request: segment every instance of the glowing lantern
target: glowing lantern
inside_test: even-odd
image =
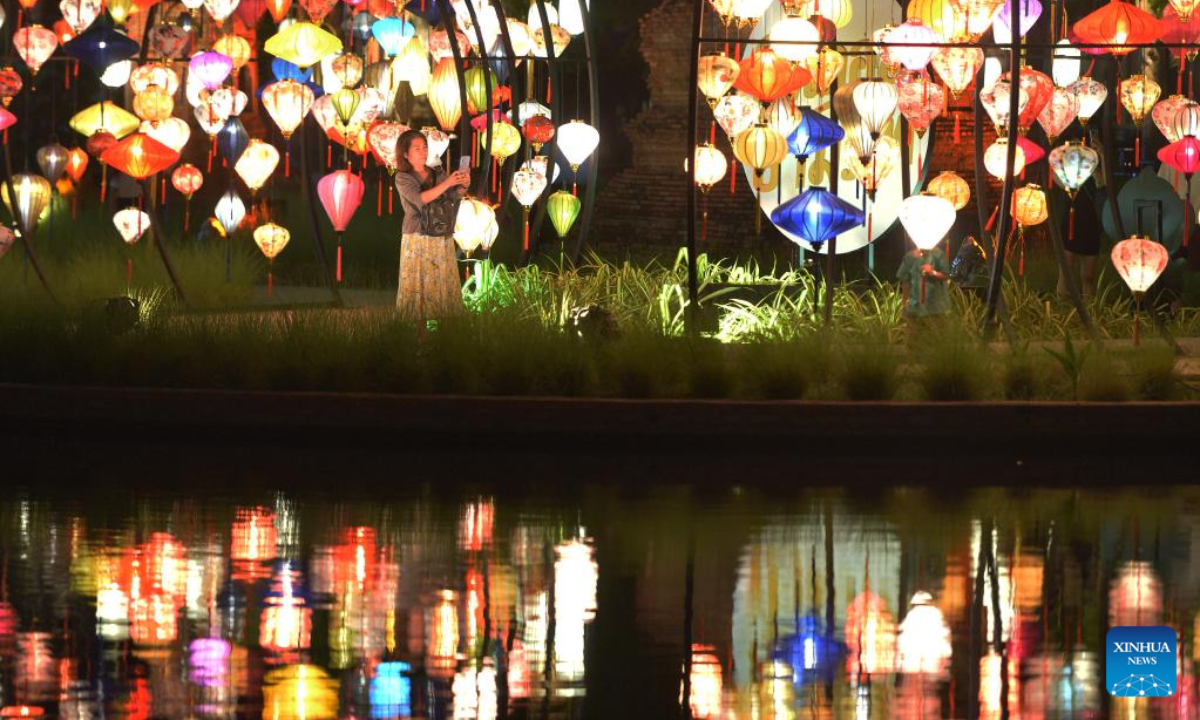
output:
[[[1017,26],[1018,36],[1024,37],[1041,16],[1043,8],[1039,0],[1020,0],[1017,4],[1018,19]],[[993,36],[996,43],[1006,45],[1011,43],[1013,24],[1010,12],[1010,2],[1002,3],[993,23]]]
[[[965,17],[961,16],[956,10],[951,0],[909,0],[907,17],[918,19],[936,33],[940,42],[948,43],[957,41],[965,37],[966,33]]]
[[[779,56],[789,61],[796,63],[802,62],[816,54],[820,35],[816,27],[809,21],[800,17],[788,16],[775,23],[770,32],[768,38],[772,43],[771,47]]]
[[[300,0],[300,5],[307,13],[312,23],[320,24],[336,4],[338,0]]]
[[[336,232],[338,245],[337,254],[337,280],[341,282],[342,235],[360,204],[365,190],[363,180],[348,170],[337,170],[323,177],[318,183],[318,196]]]
[[[39,149],[36,154],[37,162],[43,174],[52,184],[57,182],[65,172],[68,154],[66,148],[56,142]]]
[[[1111,255],[1114,267],[1133,293],[1139,295],[1147,291],[1154,283],[1165,269],[1169,261],[1169,253],[1164,246],[1145,237],[1135,235],[1116,244]],[[1123,570],[1122,577],[1116,582],[1117,587],[1153,584],[1129,579],[1130,575],[1136,577],[1137,573],[1129,573]],[[1152,599],[1158,597],[1153,591],[1145,593],[1145,598]],[[1137,592],[1128,592],[1127,597],[1137,597]],[[1145,576],[1153,579],[1152,571]]]
[[[51,183],[43,177],[28,173],[15,173],[11,179],[12,191],[15,197],[15,210],[9,195],[9,183],[0,183],[0,193],[5,204],[17,220],[19,228],[26,237],[32,237],[40,217],[48,206],[52,192]]]
[[[561,27],[556,25],[550,25],[550,34],[555,57],[561,57],[571,40],[571,35]],[[531,32],[532,48],[532,56],[545,59],[548,55],[545,32],[539,30]]]
[[[85,151],[77,147],[71,149],[68,153],[66,164],[66,172],[73,182],[79,184],[88,164],[88,156]]]
[[[600,137],[598,131],[590,125],[578,120],[573,120],[558,129],[558,147],[573,171],[577,172],[579,167],[594,151],[598,145]]]
[[[980,100],[992,121],[998,136],[1005,137],[1008,128],[1011,104],[1010,100],[1012,89],[1011,84],[1005,80],[999,80],[980,93]],[[1018,107],[1020,113],[1024,114],[1029,106],[1029,96],[1023,88],[1019,90]]]
[[[229,58],[232,62],[234,71],[239,70],[246,65],[253,53],[248,42],[239,35],[226,34],[215,41],[212,46],[213,50]]]
[[[267,85],[262,91],[262,103],[286,140],[290,138],[312,108],[314,101],[314,94],[308,86],[291,79],[285,79]]]
[[[949,47],[944,47],[937,50],[931,58],[931,63],[936,73],[943,80],[955,100],[972,83],[979,69],[984,64],[984,54],[981,48]]]
[[[559,238],[565,238],[579,214],[582,204],[578,197],[563,190],[559,190],[549,196],[547,200],[547,212]]]
[[[16,124],[17,118],[15,115],[6,109],[0,107],[0,131],[3,131]]]
[[[1049,143],[1053,145],[1057,138],[1074,120],[1078,113],[1078,101],[1074,93],[1064,88],[1055,87],[1050,101],[1044,106],[1037,119],[1047,136]]]
[[[1065,38],[1058,42],[1054,51],[1051,76],[1056,86],[1066,88],[1079,79],[1081,72],[1081,51],[1070,44],[1070,40]]]
[[[824,46],[815,54],[802,61],[804,65],[812,75],[814,84],[819,93],[827,93],[832,86],[833,82],[841,71],[844,64],[844,58],[842,54],[830,47]]]
[[[911,18],[889,32],[886,39],[888,55],[890,61],[899,63],[909,70],[915,71],[924,69],[937,49],[930,45],[919,45],[925,42],[935,43],[939,41],[938,34],[917,18]]]
[[[362,78],[364,65],[362,59],[352,53],[342,53],[327,59],[330,73],[342,87],[356,87]],[[327,91],[334,91],[339,88],[327,88]]]
[[[232,236],[240,225],[245,216],[245,205],[236,191],[230,187],[221,197],[215,207],[214,214],[226,237]]]
[[[839,29],[846,28],[853,16],[853,9],[851,0],[806,0],[801,7],[799,14],[806,17],[813,15],[819,15],[829,20]]]
[[[1200,139],[1191,136],[1187,136],[1162,148],[1158,153],[1158,159],[1189,178],[1200,168]]]
[[[133,106],[135,114],[144,121],[155,124],[171,116],[174,106],[173,98],[163,87],[152,85],[134,97]]]
[[[407,131],[408,127],[400,123],[384,121],[373,125],[367,133],[367,140],[376,159],[387,167],[390,173],[395,171],[397,164],[397,141],[401,134]]]
[[[1200,38],[1200,16],[1194,13],[1185,21],[1180,19],[1174,7],[1168,7],[1163,11],[1162,24],[1163,30],[1162,41],[1167,44],[1180,45],[1186,48],[1180,51],[1180,55],[1190,61],[1195,59],[1198,53],[1196,46]]]
[[[327,675],[320,667],[313,665],[289,665],[267,672],[264,677],[263,692],[263,718],[285,718],[315,720],[330,720],[337,717],[339,704],[338,682]]]
[[[428,90],[431,80],[431,73],[428,54],[423,43],[419,37],[412,37],[402,51],[393,61],[392,65],[394,77],[397,81],[408,82],[412,93],[416,96],[424,95]]]
[[[803,163],[812,155],[841,141],[845,136],[845,131],[835,121],[805,106],[800,111],[799,121],[787,140],[790,151]]]
[[[91,106],[81,111],[72,117],[69,123],[72,129],[87,137],[91,137],[98,132],[106,132],[119,139],[123,138],[137,130],[140,124],[137,117],[108,100]]]
[[[950,202],[956,211],[965,207],[970,199],[970,189],[968,183],[963,178],[953,171],[944,171],[929,182],[927,187],[928,191]]]
[[[298,592],[299,572],[287,563],[281,563],[273,581],[261,617],[259,644],[268,651],[279,653],[307,649],[311,644],[312,609],[307,606],[306,599]],[[257,243],[260,230],[269,230],[262,235],[268,245],[259,245],[271,260],[286,245],[288,234],[286,230],[276,225],[270,224],[258,228],[255,233]]]
[[[134,93],[138,94],[144,92],[149,86],[156,85],[166,90],[168,94],[173,95],[178,89],[180,82],[178,73],[161,63],[153,62],[141,66],[131,72],[129,83]]]
[[[233,69],[233,61],[228,57],[218,52],[208,51],[193,56],[189,62],[189,75],[197,81],[206,89],[213,90],[219,87],[231,73]]]
[[[104,152],[101,161],[136,179],[144,179],[168,167],[178,161],[179,153],[145,134],[136,133],[120,141]]]
[[[878,80],[869,80],[858,83],[853,89],[853,102],[862,124],[873,139],[878,139],[884,127],[890,120],[898,104],[898,94],[894,85]]]
[[[790,135],[797,125],[800,119],[799,110],[789,97],[783,97],[771,103],[766,112],[766,124],[784,137]]]
[[[452,130],[458,122],[461,116],[461,103],[457,73],[451,58],[440,60],[433,72],[428,91],[430,105],[442,128],[447,131]]]
[[[1187,132],[1180,134],[1176,134],[1171,122],[1177,110],[1186,105],[1199,105],[1181,95],[1173,95],[1168,98],[1157,103],[1151,110],[1151,118],[1156,126],[1169,142],[1174,142],[1186,135],[1196,134],[1193,132]],[[1200,111],[1195,115],[1200,121]]]
[[[1068,142],[1050,152],[1048,162],[1056,179],[1072,200],[1078,191],[1092,175],[1099,162],[1099,155],[1097,151],[1079,142]]]
[[[822,188],[816,187],[809,189],[775,208],[771,213],[771,221],[781,228],[814,246],[820,246],[843,232],[863,224],[865,217],[861,210]]]
[[[513,195],[526,210],[535,203],[547,186],[547,179],[545,175],[531,168],[522,168],[514,173],[511,190]]]
[[[277,167],[279,159],[279,153],[272,145],[257,139],[251,139],[248,145],[235,163],[234,170],[241,178],[253,195],[263,186]]]
[[[18,54],[30,69],[31,75],[36,75],[40,69],[53,53],[58,44],[58,37],[53,31],[36,24],[32,24],[17,30],[12,37],[12,44],[16,49]]]
[[[391,56],[397,56],[408,42],[410,38],[415,36],[416,30],[412,24],[399,18],[389,17],[375,21],[371,27],[372,34],[386,55]]]
[[[1028,101],[1021,109],[1018,119],[1018,127],[1022,134],[1030,128],[1041,112],[1053,97],[1055,87],[1051,78],[1045,74],[1027,67],[1022,67],[1020,74],[1020,87],[1022,94],[1028,97]],[[1000,83],[1006,84],[1011,88],[1011,73],[1006,73],[1000,77]]]
[[[1014,193],[1013,200],[1012,215],[1020,229],[1035,226],[1044,222],[1048,217],[1047,201],[1044,191],[1037,185],[1032,183],[1017,189]]]
[[[869,590],[856,596],[846,611],[845,635],[847,647],[847,672],[853,676],[863,673],[873,674],[894,672],[896,668],[896,626],[885,601]]]
[[[739,135],[732,145],[735,158],[759,172],[779,164],[787,156],[788,148],[786,139],[775,130],[760,124],[750,130]]]
[[[203,0],[203,5],[205,9],[216,23],[220,24],[230,17],[237,8],[241,0]]]
[[[529,118],[523,123],[522,132],[526,140],[533,148],[535,152],[540,151],[543,144],[550,141],[553,137],[556,129],[552,120],[544,116],[538,115]]]
[[[898,107],[901,113],[908,121],[919,137],[923,136],[933,121],[941,114],[945,107],[945,96],[940,86],[930,81],[925,74],[914,74],[904,77],[898,83]]]
[[[801,89],[811,80],[811,76],[806,69],[794,65],[771,49],[767,48],[754,52],[740,63],[740,70],[734,82],[734,87],[768,103]]]
[[[706,192],[714,185],[726,176],[728,166],[728,162],[723,152],[708,143],[697,146],[694,153],[695,175],[695,182],[702,192]]]
[[[1119,89],[1120,101],[1128,112],[1135,125],[1139,127],[1143,119],[1157,101],[1161,93],[1161,88],[1159,84],[1143,75],[1132,75],[1120,82]]]
[[[0,227],[0,259],[12,248],[16,241],[16,236],[14,232],[6,227]]]
[[[753,126],[758,119],[761,109],[757,100],[747,95],[739,93],[723,96],[718,102],[713,110],[715,120],[726,133],[731,140],[735,138]]]
[[[282,22],[284,18],[288,15],[292,5],[292,0],[266,0],[267,8],[271,15],[273,20],[278,24]]]
[[[473,198],[464,198],[459,206],[453,233],[454,240],[466,255],[478,248],[488,251],[498,235],[499,229],[493,208],[489,205]]]
[[[720,717],[722,709],[722,669],[720,661],[713,652],[713,646],[692,644],[692,659],[690,677],[690,699],[691,717],[701,720]]]
[[[489,89],[495,89],[498,83],[495,73],[489,68],[474,66],[464,71],[464,80],[466,85],[467,107],[469,113],[478,114],[486,111],[490,106]]]
[[[900,146],[891,136],[882,136],[874,144],[865,162],[855,154],[851,153],[848,164],[851,171],[867,192],[869,198],[873,198],[875,192],[879,186],[890,174],[900,161]]]
[[[442,156],[449,147],[449,136],[444,132],[436,128],[428,127],[424,127],[421,131],[426,138],[429,151],[428,153],[427,166],[434,167],[440,165]]]
[[[932,602],[932,597],[927,593],[918,591],[914,596],[908,613],[900,624],[897,644],[899,655],[899,668],[901,672],[940,675],[947,667],[952,651],[950,640],[950,632],[942,613]]]
[[[943,239],[955,222],[957,211],[951,202],[935,194],[926,192],[908,197],[901,202],[898,212],[898,218],[917,248],[924,252],[932,250]]]
[[[176,168],[171,177],[172,184],[174,188],[188,199],[203,186],[203,176],[199,170],[195,166],[185,163]]]
[[[11,104],[12,99],[19,93],[23,85],[23,81],[20,74],[10,66],[0,69],[0,100],[5,108]]]
[[[351,89],[343,88],[329,96],[331,104],[340,125],[339,129],[344,133],[349,127],[362,98],[360,94]]]
[[[130,604],[130,636],[135,644],[146,646],[162,646],[174,642],[178,634],[177,615],[176,608],[171,598],[162,593],[154,593],[147,596],[135,599]]]
[[[341,51],[343,46],[341,41],[335,36],[312,23],[306,22],[295,22],[266,41],[264,49],[267,53],[292,63],[303,69],[307,69],[327,56]]]
[[[191,32],[176,24],[160,23],[151,28],[148,33],[151,47],[164,58],[177,59],[181,57],[191,41]]]
[[[1086,127],[1087,123],[1099,109],[1107,97],[1108,92],[1106,86],[1086,76],[1071,84],[1068,88],[1076,97],[1078,101],[1078,118],[1081,124]]]
[[[135,207],[128,207],[116,212],[113,218],[113,222],[122,238],[126,243],[131,245],[136,243],[150,226],[150,218],[148,214]]]
[[[102,6],[99,0],[62,0],[59,5],[63,18],[76,34],[83,33],[99,16],[102,11]]]
[[[985,151],[984,162],[985,167],[990,174],[1000,180],[1004,179],[1006,174],[1008,146],[1009,142],[1007,138],[999,138]],[[1015,150],[1015,157],[1013,163],[1013,176],[1018,176],[1025,167],[1025,155],[1019,143]]]
[[[521,133],[512,124],[505,122],[493,123],[491,136],[486,131],[480,134],[482,148],[490,148],[491,155],[501,162],[516,153],[521,143]]]
[[[1188,137],[1195,137],[1200,136],[1200,104],[1189,100],[1176,107],[1170,118],[1170,125],[1171,133],[1167,138],[1176,141]]]
[[[247,146],[249,139],[243,123],[236,117],[231,117],[226,122],[219,134],[217,145],[227,162],[231,165],[236,163]]]
[[[1150,44],[1160,38],[1163,28],[1157,18],[1132,4],[1121,0],[1113,0],[1074,23],[1071,34],[1082,44],[1114,45],[1116,47],[1080,48],[1090,54],[1111,54],[1122,57],[1133,51],[1137,45]]]

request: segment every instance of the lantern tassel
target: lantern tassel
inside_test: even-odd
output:
[[[268,297],[273,297],[273,273],[269,266],[268,272],[267,283],[267,293]]]
[[[710,125],[710,137],[709,142],[711,145],[715,145],[715,137],[716,123],[714,120]]]
[[[1073,240],[1075,236],[1075,209],[1073,205],[1072,205],[1069,211],[1069,228],[1068,239]]]
[[[997,205],[985,226],[985,231],[989,231],[992,229],[999,210],[999,205]]]
[[[165,205],[166,201],[166,179],[161,177],[160,182],[160,203]]]
[[[394,187],[389,184],[388,203],[388,213],[390,217],[393,213],[393,207]]]
[[[1140,169],[1141,164],[1140,161],[1140,151],[1141,147],[1140,138],[1140,130],[1135,138],[1135,168]]]
[[[343,278],[342,271],[343,251],[340,232],[338,238],[338,243],[336,259],[336,282],[341,283]]]
[[[332,165],[331,144],[327,143],[327,155],[326,168]]]
[[[290,142],[285,149],[285,178],[290,177]]]
[[[382,192],[383,184],[382,179],[377,185],[377,217],[382,217]]]
[[[736,186],[736,178],[737,174],[736,169],[736,162],[731,162],[730,173],[730,193],[731,195],[735,194]]]
[[[529,220],[529,208],[524,208],[523,219],[524,226],[523,233],[524,237],[523,242],[523,248],[525,252],[528,252],[530,247],[529,242],[530,233]]]

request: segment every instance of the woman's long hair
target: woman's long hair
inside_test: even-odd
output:
[[[397,140],[396,147],[397,169],[402,172],[413,173],[414,169],[407,157],[408,152],[415,141],[419,140],[428,146],[428,142],[424,134],[420,130],[410,129],[401,134]]]

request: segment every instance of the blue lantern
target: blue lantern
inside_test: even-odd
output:
[[[848,230],[864,223],[865,217],[862,211],[823,188],[813,187],[775,208],[771,213],[771,219],[776,225],[815,246],[823,245],[827,241]]]
[[[382,662],[376,667],[374,677],[370,679],[369,694],[371,710],[370,715],[373,720],[384,720],[388,718],[405,717],[411,715],[411,679],[405,674],[411,669],[408,663],[397,661]]]
[[[416,31],[412,24],[399,18],[390,17],[375,21],[371,27],[372,34],[383,50],[389,56],[394,57],[400,53]]]
[[[423,19],[432,26],[436,27],[442,25],[442,18],[440,4],[440,0],[410,0],[404,7],[405,10]]]
[[[129,59],[139,52],[140,48],[139,44],[124,34],[110,27],[94,22],[88,29],[62,46],[63,51],[89,67],[98,74],[101,74],[113,63]]]
[[[772,654],[773,659],[784,664],[790,668],[792,681],[797,687],[816,680],[832,680],[839,658],[842,653],[842,646],[829,635],[822,633],[822,624],[818,618],[810,614],[800,618],[796,633],[782,637],[777,642]]]
[[[807,107],[800,109],[801,117],[798,124],[788,138],[788,146],[792,153],[798,157],[801,163],[805,162],[808,157],[841,141],[845,136],[845,131],[837,122]]]
[[[242,122],[236,115],[229,118],[219,134],[218,145],[220,150],[230,167],[234,166],[248,144],[248,134]]]
[[[271,63],[271,71],[277,80],[291,79],[303,83],[308,81],[312,75],[312,69],[305,71],[300,68],[296,65],[280,58],[274,58]]]

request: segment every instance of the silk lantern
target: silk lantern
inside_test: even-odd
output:
[[[19,93],[23,85],[23,81],[20,74],[10,66],[6,66],[0,69],[0,100],[5,108],[11,104],[13,98]]]
[[[132,71],[129,80],[130,87],[135,94],[145,91],[149,86],[156,85],[163,88],[172,96],[179,89],[180,79],[178,73],[161,62],[149,62]]]
[[[64,53],[75,58],[98,74],[114,62],[127,60],[135,55],[140,49],[139,43],[122,33],[110,27],[95,23],[88,30],[61,46]]]
[[[845,137],[845,132],[837,122],[808,107],[802,107],[800,111],[800,118],[796,127],[788,137],[787,141],[789,150],[803,163],[812,155],[836,144]]]
[[[53,143],[39,149],[36,154],[36,160],[44,176],[53,184],[61,178],[65,172],[69,153],[65,147],[57,143]]]
[[[945,83],[953,98],[957,99],[962,92],[973,82],[979,70],[983,65],[985,57],[981,48],[950,47],[942,47],[931,57],[931,64],[939,78]]]
[[[818,15],[830,21],[839,29],[845,28],[853,18],[853,8],[851,0],[806,0],[801,7],[800,14],[807,17],[814,15]]]
[[[265,184],[278,165],[279,159],[279,153],[273,146],[258,139],[251,139],[246,147],[234,165],[234,170],[241,178],[251,192],[252,196]]]
[[[1155,104],[1150,114],[1155,125],[1169,142],[1174,142],[1180,139],[1185,135],[1194,134],[1194,132],[1187,132],[1176,134],[1171,122],[1177,110],[1187,104],[1198,105],[1184,96],[1176,94]],[[1200,112],[1196,115],[1200,119]]]
[[[12,37],[12,45],[30,70],[31,76],[36,76],[41,68],[54,52],[58,45],[58,37],[53,31],[36,24],[32,24],[17,30]]]
[[[550,195],[547,200],[547,212],[559,238],[565,238],[569,232],[580,212],[582,204],[577,196],[564,190],[558,190]]]
[[[392,57],[399,55],[411,37],[415,36],[416,30],[412,24],[399,18],[389,17],[376,20],[371,27],[371,32],[385,54]]]
[[[940,86],[930,81],[925,74],[916,73],[898,79],[898,108],[918,137],[922,137],[931,124],[945,110],[945,95]]]
[[[1049,144],[1053,144],[1057,139],[1075,119],[1078,114],[1078,100],[1074,93],[1067,89],[1059,87],[1055,87],[1050,101],[1044,106],[1037,119],[1047,136]]]
[[[80,148],[76,147],[71,149],[68,153],[66,165],[66,172],[73,182],[78,184],[83,176],[88,164],[88,156],[86,152]]]
[[[402,134],[409,130],[408,126],[395,122],[385,121],[374,124],[368,131],[367,139],[373,153],[378,161],[388,168],[389,173],[394,173],[397,166],[397,141]]]
[[[1019,86],[1021,90],[1028,98],[1028,102],[1021,110],[1018,117],[1018,127],[1022,135],[1031,127],[1041,112],[1053,97],[1055,87],[1052,79],[1043,73],[1028,67],[1022,67],[1019,76]],[[1001,77],[1001,81],[1011,85],[1011,73],[1004,73]]]
[[[318,63],[325,57],[341,51],[343,47],[341,40],[311,22],[295,22],[266,41],[264,49],[267,53],[292,63],[302,69],[306,69]]]
[[[1016,24],[1019,37],[1024,37],[1042,15],[1043,8],[1039,0],[1020,0],[1016,2],[1018,18]],[[1002,45],[1007,45],[1011,43],[1014,23],[1010,13],[1011,5],[1007,0],[1001,4],[993,22],[993,38],[996,43]]]
[[[866,191],[869,199],[874,199],[876,190],[900,162],[900,145],[891,137],[886,135],[879,138],[873,146],[865,162],[854,153],[850,155],[848,164],[852,173]]]
[[[1158,157],[1161,162],[1165,163],[1178,172],[1183,174],[1189,178],[1200,169],[1200,140],[1195,137],[1187,136],[1159,150]]]
[[[914,243],[923,252],[928,252],[938,245],[953,226],[956,216],[956,210],[952,202],[934,193],[926,192],[910,196],[901,202],[898,212],[898,218]]]
[[[63,18],[70,26],[76,34],[82,33],[90,27],[103,11],[103,6],[99,0],[62,0],[59,5]],[[4,21],[0,17],[0,25]]]
[[[795,16],[786,16],[773,25],[768,35],[771,47],[779,56],[793,63],[801,63],[816,54],[820,35],[818,29],[809,21],[803,18]]]
[[[1005,138],[999,138],[985,151],[984,160],[985,167],[990,174],[999,180],[1004,180],[1006,174],[1009,140]],[[1015,155],[1012,170],[1012,177],[1018,177],[1026,164],[1024,152],[1018,143],[1015,149]]]
[[[186,231],[189,223],[191,197],[203,186],[203,176],[197,167],[187,163],[183,163],[172,172],[171,181],[174,189],[185,197],[185,206],[184,227]]]
[[[841,233],[863,224],[865,217],[861,210],[823,188],[815,187],[807,190],[775,208],[771,213],[771,219],[776,225],[817,248]]]
[[[233,61],[228,57],[220,53],[212,51],[206,51],[193,56],[189,62],[189,75],[202,85],[206,89],[213,90],[221,86],[231,73],[233,69]]]
[[[1112,250],[1111,257],[1113,265],[1134,295],[1136,301],[1133,334],[1133,342],[1135,346],[1140,345],[1140,315],[1137,311],[1142,296],[1162,274],[1169,261],[1169,254],[1165,247],[1159,243],[1151,241],[1148,237],[1134,235],[1127,239],[1117,243]]]
[[[697,79],[698,88],[706,98],[711,109],[731,89],[736,81],[741,69],[739,63],[723,54],[703,55],[699,61]]]
[[[811,76],[805,68],[794,65],[770,48],[766,48],[754,52],[740,63],[740,70],[734,83],[734,87],[755,97],[761,101],[767,103],[800,90],[811,80]]]
[[[1170,122],[1171,136],[1168,136],[1173,142],[1186,137],[1200,137],[1200,104],[1189,100],[1179,105],[1171,115]]]
[[[467,104],[467,111],[473,115],[485,112],[491,105],[489,92],[495,89],[498,85],[497,77],[491,69],[478,66],[473,66],[464,72],[464,80],[466,88]]]
[[[1164,43],[1183,46],[1177,52],[1182,61],[1184,57],[1189,61],[1194,60],[1198,53],[1197,43],[1200,42],[1200,16],[1193,12],[1187,20],[1182,20],[1173,6],[1164,9],[1162,20],[1163,34],[1161,39]]]
[[[1064,38],[1057,43],[1053,55],[1051,76],[1056,86],[1066,88],[1079,79],[1081,72],[1081,58],[1082,54],[1080,50],[1072,46],[1069,39]]]
[[[966,18],[958,13],[952,0],[910,0],[907,7],[908,11],[907,16],[919,18],[922,22],[936,33],[940,42],[947,43],[959,41],[966,38]]]
[[[1072,27],[1072,33],[1081,45],[1081,50],[1090,54],[1112,54],[1119,57],[1129,54],[1136,46],[1153,43],[1162,35],[1162,25],[1154,16],[1132,4],[1121,0],[1112,0],[1103,6],[1080,19]],[[1092,48],[1082,46],[1089,43],[1115,46]]]
[[[1133,75],[1119,82],[1119,97],[1122,105],[1128,112],[1135,125],[1139,130],[1135,136],[1135,166],[1140,167],[1141,123],[1157,101],[1161,93],[1161,85],[1143,75]]]
[[[441,127],[448,132],[454,129],[460,119],[462,111],[458,76],[452,59],[447,58],[440,61],[435,68],[430,81],[428,92],[428,99]]]
[[[966,180],[953,171],[943,171],[929,182],[927,186],[928,191],[950,202],[956,211],[960,210],[968,204],[970,199],[970,188]]]
[[[16,219],[20,229],[26,238],[32,237],[42,214],[48,206],[52,192],[52,185],[46,178],[30,173],[17,173],[12,175],[9,183],[0,183],[0,193],[6,206]],[[16,206],[9,196],[9,187],[10,182]]]
[[[513,175],[511,183],[511,192],[522,206],[523,212],[523,247],[524,251],[529,251],[529,210],[545,190],[548,181],[545,175],[531,168],[523,168],[516,171]]]
[[[1001,6],[1007,0],[954,0],[959,13],[963,17],[967,36],[972,41],[976,41],[993,25],[995,17]]]
[[[313,91],[307,86],[290,78],[269,84],[262,91],[262,105],[279,129],[285,140],[289,139],[311,110],[315,99]]]
[[[245,216],[245,204],[234,189],[230,188],[221,196],[216,205],[214,213],[216,218],[227,238],[231,238],[238,228]]]
[[[274,223],[267,223],[255,229],[253,233],[254,241],[268,261],[268,297],[273,296],[273,260],[286,246],[290,240],[290,232],[285,228]]]
[[[761,108],[759,102],[751,96],[738,92],[721,97],[713,110],[714,119],[731,141],[754,125],[760,116]]]
[[[1099,162],[1099,155],[1097,151],[1079,142],[1069,142],[1052,150],[1047,160],[1058,183],[1066,192],[1072,203],[1069,211],[1068,234],[1069,239],[1074,239],[1074,228],[1075,210],[1073,201],[1078,191],[1092,175]]]
[[[1045,194],[1039,185],[1031,183],[1015,190],[1013,197],[1012,215],[1020,228],[1036,226],[1044,222],[1048,217],[1048,208]]]
[[[453,232],[454,240],[467,255],[477,248],[481,248],[486,252],[494,242],[499,231],[494,209],[484,202],[469,197],[463,199],[459,205]]]
[[[556,130],[553,121],[548,117],[537,115],[527,119],[522,126],[522,132],[526,140],[535,152],[539,152],[544,144],[552,139]]]
[[[135,207],[127,207],[116,212],[113,217],[113,223],[125,243],[131,245],[135,244],[150,226],[150,218],[148,214]]]
[[[349,170],[338,170],[324,176],[318,183],[318,196],[336,232],[338,245],[336,278],[339,283],[342,279],[342,235],[360,204],[365,190],[363,180]]]
[[[814,86],[820,94],[827,93],[843,68],[845,62],[844,57],[841,53],[830,47],[824,46],[815,54],[805,59],[803,63],[812,76]]]
[[[1006,80],[1001,79],[984,89],[980,94],[980,101],[993,123],[997,136],[1002,137],[1007,135],[1010,117],[1012,85]],[[1018,91],[1018,107],[1019,113],[1024,113],[1029,104],[1029,95],[1023,88]]]
[[[579,166],[588,159],[597,147],[600,139],[599,133],[595,128],[588,124],[576,119],[565,124],[558,129],[558,147],[575,173],[577,173]]]
[[[710,144],[705,143],[696,147],[693,158],[694,165],[695,182],[703,194],[727,175],[728,162],[723,152]]]
[[[252,56],[252,50],[247,40],[238,35],[226,34],[217,39],[212,46],[213,50],[230,58],[235,73],[245,66]]]
[[[155,85],[150,85],[142,92],[134,95],[133,106],[135,114],[144,121],[155,124],[171,116],[174,108],[174,100],[165,88]]]
[[[873,139],[878,139],[884,128],[891,118],[898,104],[898,93],[894,85],[878,80],[867,80],[859,83],[853,87],[853,102],[862,123]]]
[[[118,142],[103,153],[101,159],[106,165],[110,165],[133,178],[141,180],[165,169],[179,160],[179,153],[156,140],[142,133],[136,133]]]
[[[937,49],[932,45],[922,45],[918,43],[939,43],[938,34],[918,18],[910,18],[887,34],[889,57],[911,71],[923,70]]]

